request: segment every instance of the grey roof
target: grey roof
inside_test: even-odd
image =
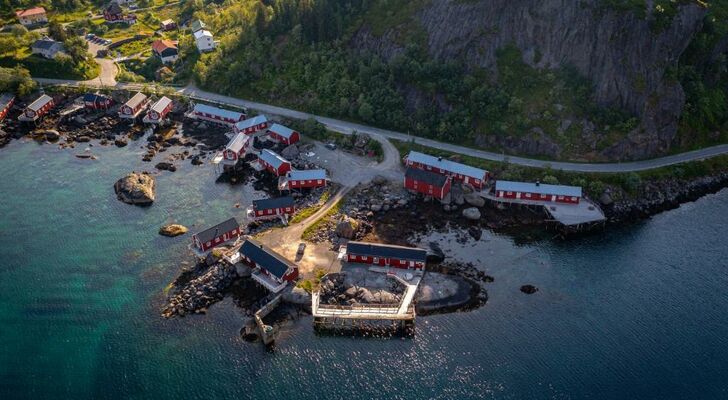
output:
[[[137,92],[136,94],[125,103],[125,105],[131,108],[136,108],[136,107],[147,99],[146,95],[140,92]]]
[[[277,169],[283,164],[289,162],[281,156],[274,152],[268,149],[263,149],[259,154],[259,158],[267,163]]]
[[[376,257],[391,258],[421,262],[425,262],[427,253],[424,249],[399,246],[352,241],[347,243],[347,254],[363,255]]]
[[[258,116],[244,120],[239,122],[235,125],[238,130],[242,130],[262,123],[267,122],[267,117],[264,115],[258,115]]]
[[[29,105],[28,104],[27,108],[33,111],[37,111],[50,101],[53,99],[50,96],[43,94]]]
[[[560,195],[574,197],[582,197],[582,188],[574,186],[556,185],[521,182],[507,181],[497,180],[495,188],[496,191],[505,191],[551,195]]]
[[[203,21],[199,20],[197,20],[193,22],[190,27],[193,32],[197,31],[206,27],[206,25]]]
[[[296,269],[295,265],[271,249],[266,247],[254,239],[247,239],[243,244],[239,250],[240,254],[246,257],[278,278],[283,278],[289,268]]]
[[[442,158],[443,157],[436,157],[426,154],[413,151],[410,151],[406,158],[411,161],[439,168],[454,173],[478,179],[483,180],[488,171],[473,167]]]
[[[237,121],[242,118],[243,114],[238,112],[233,111],[219,108],[208,105],[206,104],[198,103],[194,105],[193,111],[196,112],[211,114],[226,118],[232,119]]]
[[[265,199],[253,200],[253,206],[254,210],[261,210],[283,208],[290,207],[294,207],[294,201],[292,197],[286,196],[287,197],[282,197]]]
[[[269,131],[271,131],[279,135],[290,139],[291,136],[295,131],[285,126],[278,124],[273,124],[269,129]]]
[[[327,175],[326,170],[322,169],[317,169],[313,170],[294,170],[290,171],[287,175],[290,180],[320,180],[327,179]]]
[[[211,32],[203,29],[192,32],[195,40],[199,39],[202,37],[208,37],[212,38],[213,36]]]
[[[31,47],[34,49],[50,50],[56,48],[56,49],[60,49],[61,47],[61,43],[51,39],[45,38],[41,39],[39,39],[34,42]]]
[[[431,172],[411,167],[406,169],[405,177],[413,179],[417,181],[423,182],[439,187],[443,187],[447,181],[448,177],[444,175]]]
[[[111,14],[122,14],[123,12],[122,8],[120,6],[117,2],[112,2],[106,7],[105,11]]]
[[[171,99],[165,96],[164,96],[156,102],[154,104],[151,108],[151,110],[160,113],[170,104],[173,103]]]
[[[15,97],[14,95],[7,93],[3,93],[0,97],[0,111],[2,111]]]
[[[236,153],[240,151],[251,138],[251,136],[248,136],[242,133],[239,133],[230,141],[226,147],[226,150],[231,150],[236,152]]]
[[[195,235],[200,242],[205,243],[211,241],[215,238],[233,230],[239,227],[239,224],[235,218],[231,218],[223,222],[204,231],[200,232]]]

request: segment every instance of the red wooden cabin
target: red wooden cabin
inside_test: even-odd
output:
[[[15,96],[10,94],[4,94],[0,96],[0,122],[4,120],[15,101]]]
[[[405,188],[412,190],[437,199],[441,200],[450,192],[452,179],[450,176],[435,173],[411,167],[406,170],[404,181]]]
[[[241,132],[246,134],[251,135],[260,131],[267,129],[268,125],[268,121],[266,115],[258,115],[258,116],[251,118],[238,122],[234,126],[234,132],[239,133]]]
[[[506,181],[496,181],[495,189],[496,197],[507,199],[526,200],[544,202],[552,202],[574,204],[578,204],[582,196],[582,187],[544,184],[538,182],[534,183]]]
[[[256,200],[253,201],[253,212],[255,217],[263,217],[283,215],[291,215],[296,212],[295,203],[291,196],[283,197],[266,199]]]
[[[463,164],[437,157],[413,151],[412,151],[405,157],[405,164],[409,167],[416,168],[445,175],[452,176],[454,180],[469,184],[478,190],[482,189],[486,182],[488,177],[488,171],[480,169]]]
[[[282,125],[278,124],[273,124],[269,129],[268,134],[273,140],[278,142],[283,143],[288,145],[296,143],[300,140],[300,133]]]
[[[349,241],[346,248],[347,261],[351,262],[410,269],[415,269],[420,270],[425,268],[427,252],[424,249],[364,242]]]
[[[223,156],[224,160],[230,163],[236,163],[242,157],[243,157],[252,142],[252,138],[251,137],[241,133],[235,135],[231,141],[228,144],[223,152]]]
[[[299,276],[299,272],[298,267],[276,252],[253,239],[248,238],[242,245],[239,251],[241,258],[245,263],[254,268],[252,278],[267,289],[275,293],[280,292],[289,282],[293,282],[297,280]]]
[[[288,188],[291,189],[310,188],[323,187],[327,186],[328,180],[326,170],[322,169],[317,169],[315,170],[292,170],[287,173]]]
[[[47,95],[43,94],[29,105],[25,109],[23,113],[19,118],[19,120],[24,121],[35,121],[41,118],[45,115],[54,107],[55,103],[52,97]]]
[[[245,114],[215,107],[206,104],[196,103],[190,115],[195,118],[212,122],[227,124],[233,124],[245,120]]]
[[[164,96],[152,105],[152,106],[147,113],[143,121],[146,123],[161,123],[168,114],[173,108],[173,101],[167,97]]]
[[[113,100],[109,97],[100,94],[92,93],[88,93],[84,95],[83,99],[85,107],[92,110],[107,109],[113,104]]]
[[[133,119],[137,117],[149,104],[149,100],[145,94],[138,92],[124,104],[120,107],[119,112],[119,118],[128,118]]]
[[[263,149],[259,154],[259,164],[265,169],[277,176],[281,176],[292,170],[290,162],[285,159],[276,153],[268,149]]]
[[[193,235],[192,237],[193,245],[199,252],[203,253],[215,247],[223,244],[236,238],[242,234],[242,230],[235,218],[231,218],[217,225],[206,230]]]

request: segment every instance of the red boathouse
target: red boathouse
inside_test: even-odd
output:
[[[292,189],[311,188],[324,187],[327,185],[328,181],[326,170],[322,169],[317,169],[315,170],[292,170],[287,173],[287,188]]]
[[[582,188],[574,186],[555,185],[543,184],[538,182],[534,183],[506,181],[496,181],[495,190],[496,197],[507,199],[528,200],[533,201],[578,204],[582,196]]]
[[[238,122],[234,126],[234,132],[239,133],[241,132],[245,134],[251,135],[260,131],[267,129],[268,125],[268,121],[266,115],[258,115],[258,116]]]
[[[300,133],[282,125],[278,124],[273,124],[269,129],[268,135],[275,141],[288,145],[296,143],[300,140]]]
[[[469,184],[478,190],[482,189],[486,182],[488,177],[488,171],[480,169],[445,159],[413,151],[412,151],[405,157],[405,164],[409,167],[416,168],[445,175],[452,176],[454,180]]]
[[[297,280],[299,275],[299,271],[297,266],[286,259],[276,252],[253,239],[248,238],[243,244],[239,251],[241,258],[245,263],[254,268],[252,278],[271,292],[276,293],[280,292],[289,282],[293,282]]]
[[[450,176],[438,174],[428,171],[410,167],[406,171],[404,181],[405,188],[441,200],[450,192],[452,179]]]
[[[427,253],[425,249],[363,242],[349,241],[346,248],[347,262],[372,264],[382,266],[388,266],[400,268],[423,270],[425,266]]]
[[[0,122],[4,120],[15,101],[15,96],[10,94],[4,94],[0,96]]]
[[[231,141],[228,144],[223,152],[223,157],[226,164],[233,164],[237,163],[240,158],[243,157],[252,142],[252,137],[251,137],[241,133],[235,135]]]
[[[283,197],[266,199],[256,200],[253,201],[253,211],[254,217],[273,217],[286,214],[287,215],[291,215],[296,212],[293,198],[289,196]]]
[[[291,163],[276,153],[268,149],[264,149],[258,155],[259,159],[259,163],[261,167],[272,173],[277,176],[285,175],[289,171],[291,171]]]
[[[242,233],[240,226],[235,218],[231,218],[219,224],[204,231],[198,233],[192,236],[193,246],[200,253],[204,253],[213,248],[239,237]]]
[[[149,103],[149,100],[147,96],[140,92],[138,92],[124,104],[120,107],[119,112],[119,117],[122,118],[134,119],[144,110],[145,110]]]
[[[113,104],[113,100],[109,97],[100,94],[94,93],[88,93],[84,95],[83,99],[85,107],[92,110],[107,109]]]
[[[144,123],[160,124],[172,109],[173,107],[173,102],[169,97],[164,96],[152,105],[148,112],[143,120]]]
[[[18,119],[21,121],[36,121],[41,118],[45,115],[54,107],[55,103],[52,97],[47,95],[43,94],[32,103],[26,107],[23,113]]]
[[[194,105],[192,110],[188,115],[193,118],[217,123],[228,124],[233,124],[245,120],[245,114],[238,112],[219,108],[204,104],[198,103]]]

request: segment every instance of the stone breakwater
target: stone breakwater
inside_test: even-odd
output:
[[[168,304],[162,309],[162,315],[167,318],[195,313],[204,313],[209,306],[223,299],[225,292],[237,277],[236,269],[227,263],[218,262],[208,267],[203,263],[198,264],[194,270],[181,275],[173,284],[175,292],[170,294]],[[189,276],[199,275],[187,281]]]

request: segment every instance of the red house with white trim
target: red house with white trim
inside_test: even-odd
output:
[[[221,245],[237,238],[242,234],[242,230],[235,218],[231,218],[223,222],[204,231],[194,234],[192,238],[194,249],[199,253],[204,253],[217,246]]]
[[[317,169],[315,170],[291,170],[286,174],[287,182],[287,188],[292,189],[311,188],[324,187],[328,184],[327,172],[323,169]]]
[[[441,174],[451,176],[454,180],[469,184],[478,190],[482,189],[486,182],[488,177],[488,171],[480,169],[445,159],[413,151],[411,151],[405,158],[405,164],[409,167],[416,168]]]
[[[288,145],[296,143],[300,140],[300,133],[282,125],[278,124],[273,124],[269,129],[268,134],[274,141]]]
[[[441,200],[450,192],[452,179],[453,177],[411,167],[406,170],[404,181],[405,188]]]
[[[4,120],[15,101],[15,96],[11,94],[2,94],[0,97],[0,122]]]
[[[120,107],[119,112],[119,117],[121,118],[134,119],[138,117],[140,113],[146,109],[149,104],[149,100],[147,96],[140,92],[138,92],[133,96],[124,104]]]
[[[107,109],[113,104],[113,100],[109,97],[96,93],[88,93],[84,95],[83,99],[85,107],[92,110]]]
[[[246,135],[242,133],[238,133],[231,140],[228,144],[223,152],[223,160],[227,165],[236,164],[241,157],[243,157],[250,146],[252,142],[252,137]]]
[[[275,217],[281,215],[291,215],[296,212],[295,203],[291,196],[266,199],[254,200],[252,208],[253,216],[257,218],[264,217]]]
[[[214,107],[206,104],[196,103],[192,110],[188,115],[189,117],[202,120],[229,125],[245,120],[245,114],[238,112]]]
[[[278,293],[290,283],[296,281],[299,276],[299,272],[298,267],[273,250],[253,239],[249,238],[241,246],[239,252],[241,258],[245,263],[254,268],[252,275],[251,275],[254,280],[273,293]]]
[[[264,149],[259,153],[258,158],[259,163],[261,167],[267,170],[277,176],[281,176],[292,170],[290,162],[285,159],[276,153],[268,149]]]
[[[425,268],[427,252],[424,249],[364,242],[349,241],[346,248],[347,262],[362,263],[383,266],[387,266],[399,268],[421,270]]]
[[[160,124],[172,109],[173,107],[173,101],[167,97],[164,96],[152,105],[148,112],[143,120],[144,123]]]
[[[233,129],[236,134],[241,132],[250,135],[259,132],[268,128],[268,121],[266,115],[258,115],[258,116],[251,118],[238,122],[234,125]]]
[[[578,204],[582,197],[582,188],[575,186],[556,185],[544,184],[538,182],[534,183],[505,181],[496,181],[495,190],[496,197],[506,199],[526,200],[544,202],[551,202],[573,204]]]
[[[29,105],[25,109],[18,119],[21,121],[36,121],[41,118],[49,112],[55,105],[53,98],[45,94],[43,94]]]

